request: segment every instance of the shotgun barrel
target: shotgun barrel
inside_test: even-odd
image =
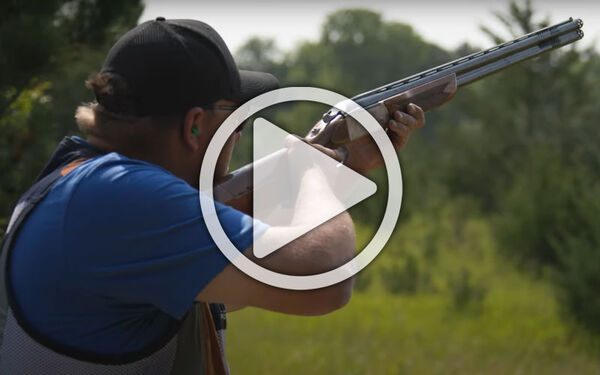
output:
[[[452,73],[456,74],[459,87],[517,63],[581,39],[583,35],[582,27],[584,23],[579,19],[574,20],[570,19],[561,23],[547,27],[493,47],[458,59],[360,94],[351,99],[366,109],[389,97]]]
[[[455,60],[360,94],[352,98],[358,105],[367,110],[385,127],[391,113],[397,110],[405,111],[408,103],[415,103],[425,111],[441,106],[453,98],[457,88],[468,84],[516,64],[577,41],[583,37],[583,22],[579,19],[570,19],[566,21],[547,27],[493,47]],[[352,118],[352,112],[348,110],[349,100],[338,104],[325,113],[320,120],[311,130],[306,137],[308,142],[335,148],[354,141],[367,135],[366,130]]]
[[[489,64],[480,67],[463,73],[457,76],[457,84],[459,87],[476,81],[486,76],[525,60],[529,59],[551,50],[559,48],[578,40],[583,37],[583,31],[579,29],[568,32],[569,33],[559,35],[549,40],[543,41],[526,49],[502,58]]]

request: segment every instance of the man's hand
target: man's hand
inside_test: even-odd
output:
[[[425,118],[424,111],[418,106],[412,103],[407,106],[407,113],[399,111],[394,112],[392,119],[388,122],[388,134],[397,152],[406,146],[411,131],[421,128],[425,123]],[[380,167],[385,163],[377,146],[371,137],[365,137],[351,143],[346,146],[349,153],[348,158],[345,164],[349,167],[362,174]]]

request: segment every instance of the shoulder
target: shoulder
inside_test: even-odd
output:
[[[140,160],[132,159],[116,153],[111,153],[85,162],[66,176],[55,188],[55,193],[68,201],[66,213],[66,218],[71,224],[88,226],[95,223],[102,223],[103,227],[110,226],[110,222],[123,224],[129,222],[128,228],[134,227],[141,222],[149,225],[163,223],[174,216],[180,220],[186,217],[198,217],[198,191],[163,168]]]
[[[67,188],[73,189],[74,195],[90,195],[96,200],[109,198],[114,199],[121,197],[126,198],[133,196],[141,198],[146,198],[154,196],[158,198],[173,190],[186,192],[196,195],[197,191],[185,182],[168,171],[156,165],[141,160],[131,159],[116,153],[112,153],[87,161],[67,175],[61,183]]]
[[[187,186],[191,189],[184,181],[178,178],[168,171],[154,164],[140,160],[128,158],[117,153],[110,153],[87,161],[67,175],[65,180],[71,183],[80,184],[85,187],[91,188],[98,186],[116,188],[124,188],[130,186],[137,188],[149,186],[157,182],[174,183],[183,186]]]

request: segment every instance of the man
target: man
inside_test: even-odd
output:
[[[351,297],[352,279],[317,291],[292,291],[271,287],[248,277],[229,263],[210,238],[200,211],[197,190],[200,166],[209,143],[217,128],[236,107],[253,97],[277,87],[277,79],[266,73],[239,71],[221,37],[209,26],[198,21],[155,19],[130,30],[111,49],[100,72],[87,82],[98,102],[77,109],[78,125],[88,139],[65,137],[33,187],[19,200],[7,229],[0,262],[0,333],[0,373],[7,374],[222,374],[228,372],[224,358],[224,313],[220,304],[226,304],[228,311],[248,305],[291,314],[322,315],[343,306]],[[219,220],[232,242],[253,262],[279,272],[296,275],[322,273],[348,261],[356,252],[352,219],[345,212],[261,260],[252,255],[253,219],[233,208],[215,202]],[[400,147],[405,144],[410,130],[423,126],[424,114],[417,106],[410,106],[408,114],[397,112],[390,124],[392,141]],[[379,155],[367,141],[349,148],[349,166],[363,172],[382,164]],[[215,179],[226,174],[234,145],[241,137],[237,130],[226,143],[218,160]],[[332,194],[316,182],[323,176],[307,172],[299,182],[299,190],[306,194]],[[259,224],[257,229],[266,240],[286,230]]]

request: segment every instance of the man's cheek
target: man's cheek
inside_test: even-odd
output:
[[[229,169],[229,165],[230,163],[234,145],[235,143],[235,137],[230,137],[222,149],[218,159],[216,168],[216,172],[222,175],[226,174]]]

